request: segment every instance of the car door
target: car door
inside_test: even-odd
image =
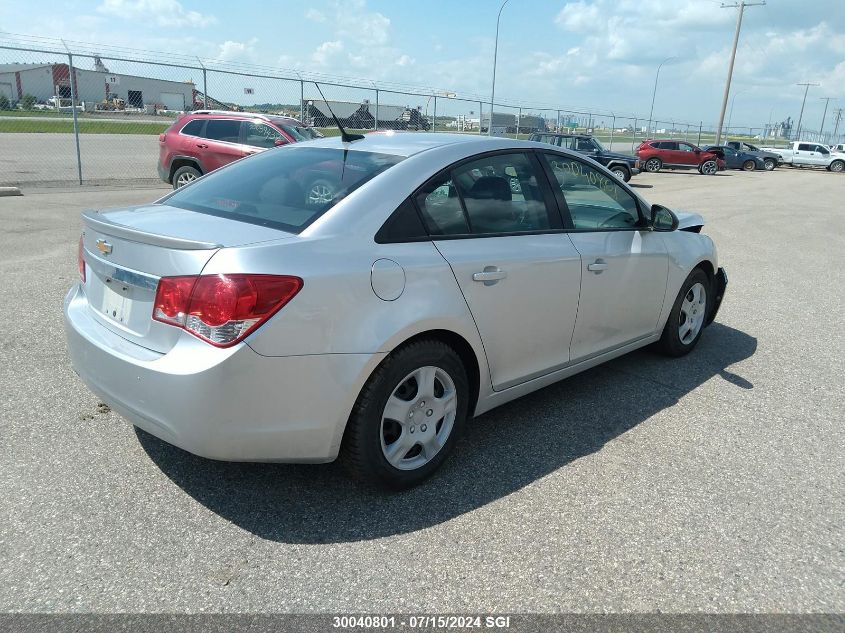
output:
[[[676,163],[680,165],[689,166],[695,166],[699,164],[701,152],[698,148],[688,143],[679,142],[677,143],[678,149],[676,153]]]
[[[624,185],[598,168],[577,159],[553,153],[544,153],[543,157],[550,175],[550,181],[558,186],[556,193],[565,213],[564,222],[571,225],[569,236],[582,258],[582,278],[578,313],[570,350],[570,361],[576,362],[645,338],[655,332],[665,297],[668,272],[668,254],[661,235],[650,230],[636,198]]]
[[[202,150],[203,163],[207,171],[213,170],[246,156],[248,150],[241,142],[241,121],[236,119],[207,119],[204,135],[206,140],[199,145]]]
[[[815,149],[815,145],[800,142],[793,153],[793,164],[798,165],[812,165],[817,164],[817,159]]]
[[[478,328],[487,356],[493,388],[500,390],[560,368],[569,362],[569,347],[577,313],[582,259],[563,229],[553,195],[537,158],[532,152],[497,152],[463,162],[433,178],[414,197],[435,245],[450,265]]]
[[[826,147],[819,145],[814,145],[815,151],[815,160],[813,164],[821,166],[827,166],[830,162],[830,151]]]

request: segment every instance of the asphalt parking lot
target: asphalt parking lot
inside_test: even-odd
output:
[[[358,488],[337,465],[317,466],[218,463],[193,457],[129,426],[87,391],[67,362],[61,316],[61,298],[75,279],[80,209],[154,200],[166,189],[27,191],[22,198],[0,198],[0,323],[0,517],[0,611],[302,612],[485,611],[842,612],[845,608],[845,497],[842,493],[845,468],[845,338],[843,334],[845,239],[842,223],[845,177],[822,171],[780,169],[773,173],[730,172],[709,178],[690,172],[645,174],[634,180],[648,200],[704,214],[731,282],[722,310],[694,353],[676,361],[639,351],[500,408],[475,420],[444,469],[420,488],[396,495]]]

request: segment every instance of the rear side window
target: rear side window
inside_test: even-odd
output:
[[[548,209],[540,183],[537,170],[529,157],[521,152],[494,155],[469,162],[433,179],[416,195],[416,202],[431,235],[507,234],[546,230],[552,228]]]
[[[289,146],[260,153],[246,161],[239,161],[212,173],[189,186],[177,190],[162,201],[169,205],[197,212],[275,228],[297,234],[356,189],[374,177],[402,160],[400,156],[358,151],[345,151],[339,148],[320,148]]]
[[[393,213],[375,236],[375,242],[380,243],[390,243],[416,241],[428,238],[427,234],[414,205],[409,198]]]
[[[201,119],[195,119],[187,123],[181,130],[181,133],[187,135],[200,137],[202,134],[203,125],[205,121]]]
[[[206,123],[205,138],[212,140],[216,140],[225,142],[238,143],[239,141],[240,128],[241,122],[236,120],[214,119],[209,119]]]

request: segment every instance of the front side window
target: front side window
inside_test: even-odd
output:
[[[814,151],[813,146],[812,146],[808,144],[799,144],[798,149],[800,151]]]
[[[209,119],[206,123],[205,138],[212,140],[234,143],[239,143],[239,135],[241,122],[237,120],[215,119]]]
[[[252,146],[266,148],[274,147],[276,140],[283,138],[280,132],[265,124],[257,123],[250,121],[244,124],[245,128],[245,144]]]
[[[401,156],[359,151],[345,151],[339,148],[290,147],[259,153],[247,161],[239,161],[212,173],[188,187],[180,188],[161,202],[168,205],[210,215],[271,227],[294,233],[298,233],[356,189],[374,177],[402,160]]]
[[[695,147],[689,144],[685,143],[678,143],[678,148],[680,151],[689,152],[693,152],[695,151]]]
[[[537,170],[529,157],[521,152],[494,155],[468,162],[430,181],[415,198],[431,235],[508,234],[552,229],[548,209],[539,182]]]
[[[580,161],[559,155],[544,154],[546,161],[567,205],[574,228],[584,230],[613,229],[630,229],[641,226],[640,216],[636,199],[613,179],[595,168]]]
[[[829,154],[829,151],[825,147],[817,145],[815,150],[823,155],[825,155]]]

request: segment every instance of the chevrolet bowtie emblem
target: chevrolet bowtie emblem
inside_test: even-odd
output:
[[[102,254],[107,255],[112,252],[112,245],[103,239],[99,239],[96,243],[96,247]]]

